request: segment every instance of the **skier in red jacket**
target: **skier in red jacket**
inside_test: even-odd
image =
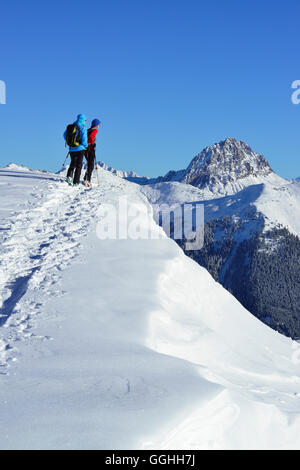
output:
[[[88,137],[88,147],[85,156],[86,156],[87,164],[87,168],[86,173],[84,178],[87,187],[91,187],[91,177],[94,167],[95,160],[96,158],[95,154],[96,142],[96,137],[101,123],[98,119],[94,119],[91,124],[91,128],[87,131]]]

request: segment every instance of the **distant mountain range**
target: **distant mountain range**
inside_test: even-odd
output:
[[[139,178],[139,176],[133,171],[127,171],[117,170],[109,166],[105,163],[103,161],[99,161],[97,162],[100,167],[110,172],[115,175],[120,177],[129,179],[132,178]]]

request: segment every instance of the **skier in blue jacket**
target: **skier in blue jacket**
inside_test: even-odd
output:
[[[82,169],[83,159],[86,149],[88,146],[87,134],[86,119],[85,115],[79,114],[75,123],[78,128],[79,134],[77,138],[79,142],[78,146],[73,147],[69,147],[69,150],[71,159],[71,163],[68,170],[67,177],[67,181],[71,184],[73,181],[73,185],[78,185],[80,181],[81,169]],[[64,138],[66,138],[67,131],[64,132]]]

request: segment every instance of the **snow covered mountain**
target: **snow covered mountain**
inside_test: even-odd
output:
[[[0,286],[1,290],[0,325],[0,448],[8,449],[300,449],[300,348],[298,343],[275,332],[252,315],[204,269],[187,256],[174,241],[168,239],[153,219],[151,207],[139,186],[100,169],[101,185],[89,191],[69,187],[59,175],[4,168],[0,173],[0,238]],[[154,236],[149,239],[139,238],[129,216],[128,227],[135,236],[121,239],[98,239],[99,223],[114,224],[116,214],[120,217],[120,197],[128,201],[128,215],[139,213],[139,225],[148,228]]]
[[[201,153],[194,157],[190,164],[184,172],[175,172],[174,176],[170,173],[164,177],[169,181],[179,181],[190,184],[201,189],[208,189],[215,196],[233,194],[247,186],[265,181],[271,176],[277,178],[266,159],[261,155],[256,153],[245,143],[232,138],[227,138],[226,140],[208,147],[204,149]]]
[[[248,186],[268,182],[272,184],[282,184],[286,181],[274,173],[268,162],[262,155],[255,152],[244,142],[238,141],[234,138],[228,138],[223,141],[207,147],[204,150],[194,157],[186,169],[176,171],[172,170],[165,175],[157,178],[137,177],[130,180],[140,184],[154,184],[164,182],[179,182],[193,185],[203,191],[202,198],[209,199],[234,194]]]
[[[161,205],[167,204],[174,207],[192,202],[204,204],[205,222],[204,250],[188,253],[192,258],[208,269],[211,275],[238,298],[246,308],[275,329],[294,338],[300,337],[300,281],[297,267],[300,261],[300,182],[286,180],[275,174],[263,156],[252,151],[247,144],[230,138],[218,144],[208,147],[193,159],[187,169],[168,173],[162,180],[142,185],[141,189],[152,205]],[[194,204],[190,204],[191,211]]]
[[[110,172],[113,174],[122,178],[139,178],[139,175],[137,174],[133,171],[129,171],[117,170],[109,166],[105,163],[102,161],[97,161],[98,165],[105,170]]]

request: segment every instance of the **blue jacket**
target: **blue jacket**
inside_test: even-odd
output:
[[[75,122],[77,125],[79,129],[81,141],[81,145],[74,147],[69,147],[69,151],[72,152],[80,151],[84,150],[88,147],[87,132],[86,124],[85,123],[86,119],[85,115],[81,114],[79,114],[76,121]],[[64,133],[64,139],[66,139],[66,130]]]

